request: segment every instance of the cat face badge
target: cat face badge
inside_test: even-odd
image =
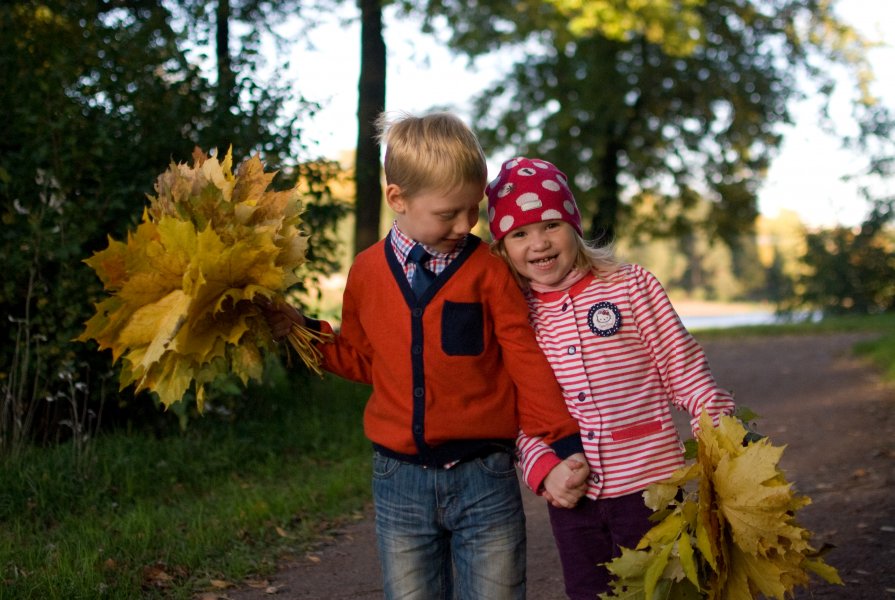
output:
[[[593,305],[588,312],[588,325],[592,332],[597,335],[603,337],[608,337],[617,333],[622,323],[621,315],[619,310],[613,303],[604,301]]]

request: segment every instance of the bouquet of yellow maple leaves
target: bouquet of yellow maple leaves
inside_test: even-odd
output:
[[[122,242],[109,238],[109,246],[85,261],[96,272],[109,296],[96,305],[96,313],[87,323],[79,341],[96,340],[100,350],[111,349],[114,361],[122,360],[120,386],[154,391],[166,408],[179,400],[194,386],[198,409],[203,410],[205,386],[222,374],[235,373],[244,382],[262,377],[263,352],[275,350],[275,343],[257,301],[277,299],[299,280],[295,271],[304,263],[308,237],[299,230],[301,206],[297,189],[275,191],[268,189],[276,173],[266,173],[257,155],[242,163],[234,176],[230,150],[222,161],[195,149],[192,166],[174,163],[158,177],[139,226]],[[312,343],[320,338],[309,330],[295,326],[289,339],[306,365],[319,372],[319,353]]]
[[[636,549],[623,549],[622,555],[606,565],[616,578],[612,583],[612,592],[599,597],[653,600],[666,598],[724,600],[750,600],[757,597],[783,599],[791,596],[795,587],[809,585],[809,572],[831,583],[843,584],[836,570],[824,562],[819,552],[809,545],[810,533],[795,522],[795,512],[811,502],[809,498],[795,495],[778,466],[784,447],[772,445],[766,437],[744,444],[748,431],[737,417],[723,416],[716,428],[705,411],[700,420],[696,462],[677,471],[670,479],[650,486],[644,494],[646,505],[654,510],[653,520],[658,522],[641,540]]]

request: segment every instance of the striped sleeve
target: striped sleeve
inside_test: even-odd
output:
[[[640,334],[660,372],[662,384],[672,404],[689,412],[691,416],[690,424],[693,432],[697,431],[699,417],[703,409],[707,410],[716,425],[720,415],[733,413],[734,403],[731,394],[717,385],[703,349],[684,326],[659,281],[642,267],[635,265],[629,280],[632,314]]]
[[[520,430],[517,440],[517,458],[522,472],[523,480],[533,492],[540,494],[542,484],[547,475],[561,460],[552,448],[539,437],[529,436]]]

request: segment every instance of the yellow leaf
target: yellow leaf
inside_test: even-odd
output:
[[[216,157],[211,157],[204,162],[201,168],[202,176],[216,188],[221,191],[224,199],[229,202],[231,197],[232,191],[235,184],[229,171],[232,163],[232,156],[229,149],[222,164],[218,161]]]
[[[91,339],[97,341],[100,350],[113,349],[113,361],[117,361],[125,348],[117,344],[118,335],[120,330],[126,323],[130,316],[128,312],[123,309],[124,303],[118,296],[112,296],[95,305],[96,313],[87,321],[84,332],[77,339],[85,342]]]
[[[238,169],[238,182],[233,191],[232,202],[254,207],[259,207],[265,205],[265,200],[275,195],[275,192],[265,193],[277,173],[265,173],[260,159],[256,155],[243,162]],[[282,219],[283,211],[281,205],[270,213]]]
[[[146,354],[140,363],[147,368],[160,357],[165,350],[168,343],[177,333],[186,318],[187,310],[191,301],[190,297],[180,290],[175,290],[160,300],[137,309],[119,335],[120,343],[127,346],[140,346],[147,345]]]
[[[173,290],[181,288],[183,274],[188,263],[188,256],[181,252],[169,252],[161,242],[158,224],[143,222],[134,233],[128,236],[127,249],[127,268],[129,276],[117,294],[126,304],[129,309],[133,310],[149,303],[155,302]],[[181,233],[191,230],[189,223],[181,226]]]
[[[260,379],[263,372],[263,361],[260,353],[257,348],[250,345],[239,345],[233,346],[232,357],[232,370],[245,384],[250,380],[256,380]]]
[[[669,515],[646,533],[638,544],[637,549],[642,549],[651,546],[670,544],[680,536],[684,525],[683,519],[679,511]]]
[[[750,594],[741,596],[737,591],[742,590],[754,590],[768,598],[784,599],[788,588],[781,581],[781,577],[788,570],[785,564],[780,561],[758,557],[735,547],[731,551],[731,561],[730,572],[727,585],[724,589],[731,599],[741,597],[745,600],[750,600],[756,595]]]
[[[137,390],[145,389],[155,391],[160,401],[166,408],[179,401],[190,388],[194,379],[193,366],[190,362],[181,359],[172,353],[168,353],[150,370],[138,384]],[[200,404],[199,409],[203,409]]]
[[[790,525],[788,513],[792,496],[791,485],[767,484],[778,477],[777,465],[784,448],[769,445],[765,439],[748,446],[743,454],[735,457],[725,456],[719,461],[713,479],[719,498],[719,507],[730,526],[734,540],[743,550],[752,554],[758,554],[778,544],[778,537],[789,538],[797,549],[803,549],[806,545],[801,538],[801,530]]]
[[[679,469],[667,479],[661,482],[650,485],[643,493],[645,505],[655,511],[659,510],[668,506],[675,497],[681,487],[687,484],[686,483],[699,477],[700,472],[698,465],[689,465]]]
[[[254,300],[260,296],[270,299],[281,298],[289,287],[299,281],[297,270],[304,263],[308,236],[301,231],[301,204],[298,188],[280,191],[269,189],[276,173],[266,173],[257,155],[242,163],[235,177],[231,150],[221,160],[195,149],[192,165],[172,164],[154,182],[155,195],[147,195],[149,206],[144,209],[142,221],[123,243],[109,239],[109,246],[85,261],[97,273],[109,297],[96,304],[96,313],[85,325],[80,341],[96,340],[101,350],[112,349],[113,361],[121,361],[120,385],[157,392],[165,407],[178,400],[192,388],[201,411],[205,386],[224,373],[234,373],[244,382],[262,376],[263,353],[277,348]],[[299,356],[311,368],[319,371],[320,353],[312,345],[317,339],[310,333],[297,332]]]
[[[828,565],[819,559],[805,559],[802,563],[802,567],[808,571],[815,573],[829,583],[844,585],[844,583],[840,577],[836,569]]]
[[[127,257],[127,246],[122,242],[116,241],[109,236],[106,250],[95,252],[92,257],[83,261],[95,271],[103,284],[106,291],[113,291],[119,289],[127,277],[126,261]]]
[[[688,580],[692,582],[699,589],[700,584],[697,565],[694,550],[692,546],[690,536],[688,535],[681,535],[678,541],[678,555],[680,559],[681,566]]]
[[[710,538],[709,528],[701,520],[697,522],[695,533],[696,533],[696,547],[714,571],[718,572],[718,565],[717,554]]]

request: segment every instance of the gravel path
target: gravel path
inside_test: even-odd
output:
[[[797,599],[895,600],[895,432],[895,388],[881,384],[878,374],[848,351],[861,335],[832,334],[813,336],[787,336],[706,341],[704,345],[718,382],[734,392],[738,403],[759,413],[758,430],[769,436],[775,445],[787,445],[781,463],[788,480],[795,483],[798,492],[811,498],[814,502],[799,512],[799,523],[814,533],[811,544],[818,549],[826,542],[836,546],[825,559],[837,568],[846,585],[842,587],[820,583],[797,591]],[[235,600],[286,599],[380,599],[382,595],[370,514],[333,534],[331,538],[298,560],[282,564],[281,570],[267,580],[247,582],[244,587],[217,597]],[[534,600],[564,600],[561,575],[543,501],[524,489],[529,539],[528,597]]]

